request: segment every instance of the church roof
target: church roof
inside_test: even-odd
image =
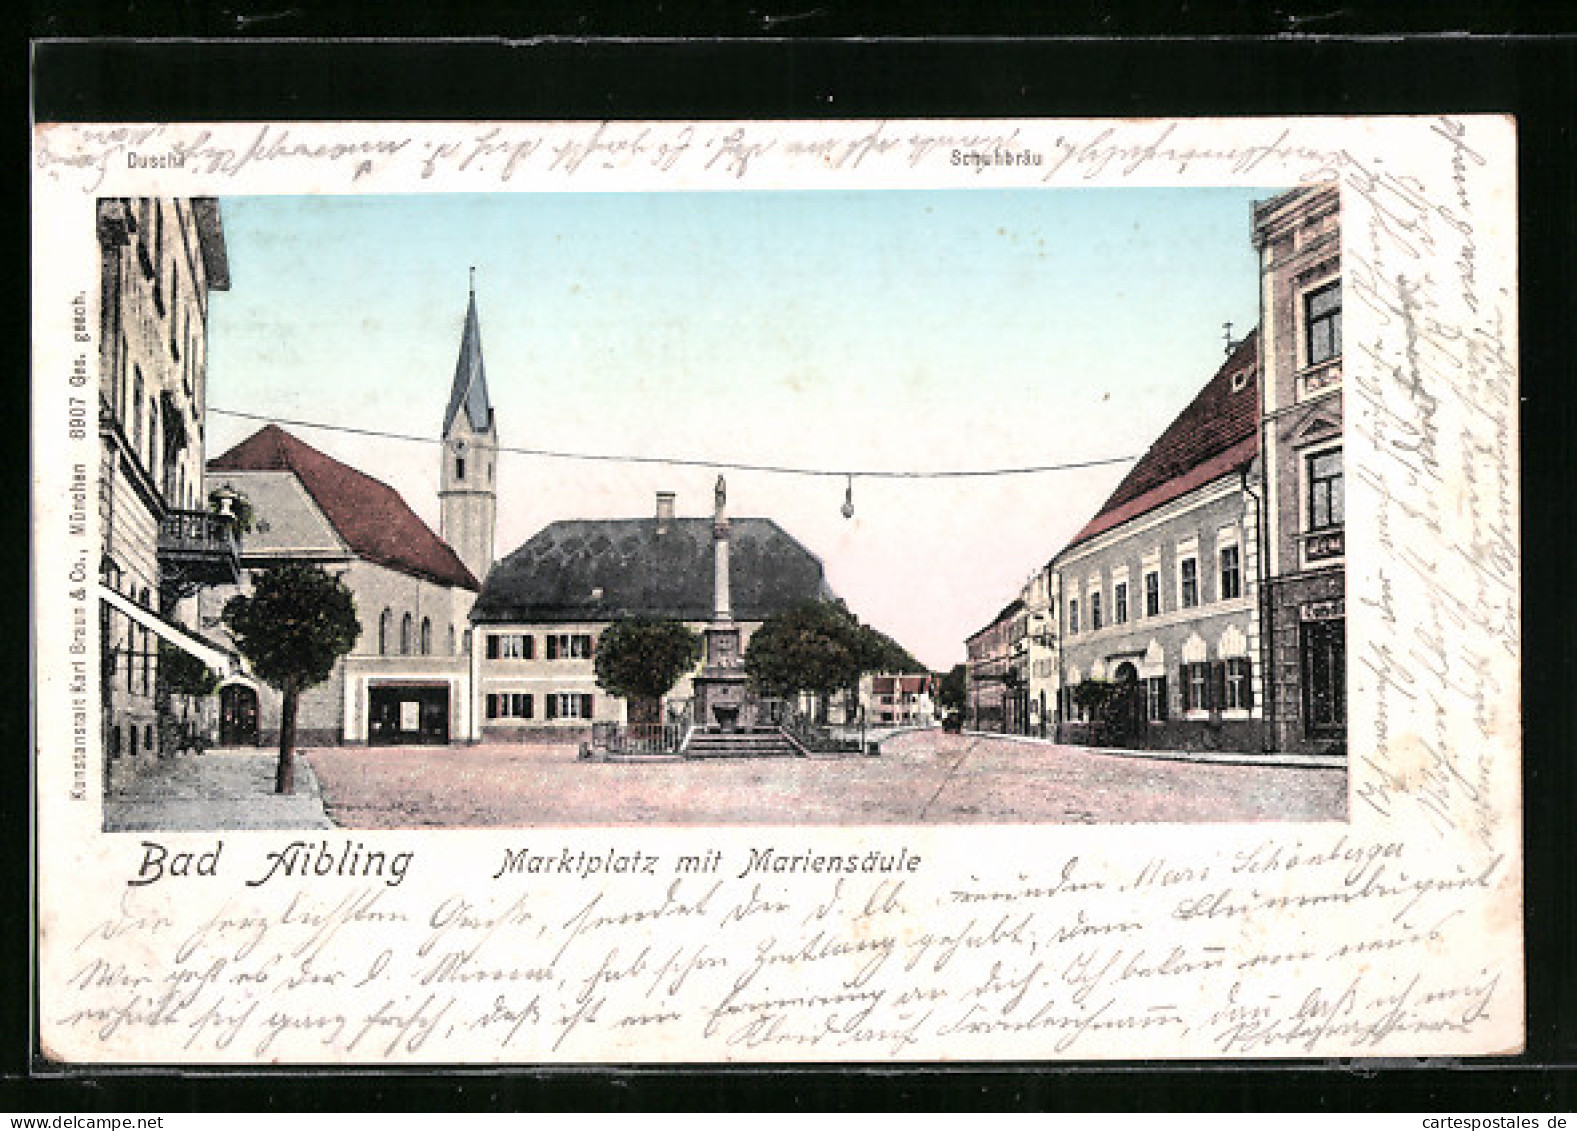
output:
[[[597,622],[642,615],[697,622],[710,620],[713,609],[712,519],[670,518],[658,534],[656,518],[558,521],[550,524],[493,567],[471,613],[477,623],[538,623]],[[731,519],[730,592],[732,613],[737,620],[758,621],[812,599],[832,599],[821,560],[769,518]]]
[[[1253,460],[1259,451],[1258,337],[1257,329],[1236,346],[1223,365],[1190,404],[1169,425],[1094,516],[1066,547],[1064,553],[1092,538],[1244,466]]]
[[[415,514],[395,489],[313,448],[272,423],[208,463],[209,471],[292,471],[349,548],[361,558],[427,581],[473,590],[481,587],[453,550]]]
[[[445,413],[442,434],[449,435],[459,412],[463,409],[472,431],[485,432],[491,425],[493,412],[488,395],[475,293],[474,288],[471,292],[449,403]]]

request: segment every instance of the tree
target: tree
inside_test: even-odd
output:
[[[185,743],[189,717],[190,698],[210,696],[219,686],[220,678],[201,660],[161,639],[157,646],[158,697],[161,715],[168,719],[169,701],[172,696],[181,696],[180,742]]]
[[[1105,745],[1111,724],[1110,711],[1117,697],[1118,687],[1114,682],[1094,679],[1086,679],[1071,688],[1072,701],[1089,713],[1090,725],[1090,742],[1094,745]]]
[[[960,663],[953,666],[940,680],[938,691],[938,706],[948,712],[962,716],[967,703],[967,670],[965,664]]]
[[[823,701],[837,692],[854,692],[862,674],[877,672],[914,672],[926,670],[909,653],[888,636],[863,624],[839,602],[807,602],[768,619],[751,638],[745,653],[745,669],[758,692],[771,696],[790,696],[803,692],[815,694]]]
[[[638,616],[614,622],[599,636],[594,663],[598,684],[613,695],[631,700],[631,722],[639,716],[656,720],[661,700],[687,671],[691,670],[701,657],[703,642],[699,634],[678,621]]]
[[[315,565],[290,562],[267,570],[257,577],[252,594],[233,597],[224,607],[221,618],[258,677],[282,693],[282,712],[276,792],[288,794],[294,790],[294,747],[299,696],[304,691],[328,679],[338,658],[349,652],[362,632],[352,594],[343,581]]]
[[[220,678],[202,660],[161,640],[158,647],[158,661],[160,677],[171,694],[195,697],[209,696],[219,687]]]

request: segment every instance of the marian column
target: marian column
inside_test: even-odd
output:
[[[742,664],[741,630],[732,617],[729,562],[731,528],[726,509],[726,483],[720,475],[716,484],[713,526],[714,596],[712,619],[705,631],[705,661],[702,672],[694,679],[696,723],[705,729],[727,731],[750,730],[756,722],[757,702],[748,690],[746,673]]]
[[[715,489],[715,503],[713,529],[714,557],[714,623],[725,624],[732,621],[729,566],[730,526],[726,511],[726,485],[724,477],[719,475]]]

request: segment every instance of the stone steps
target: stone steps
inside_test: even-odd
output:
[[[799,756],[800,752],[787,738],[777,731],[761,732],[699,732],[694,733],[684,753],[687,758],[750,758]]]

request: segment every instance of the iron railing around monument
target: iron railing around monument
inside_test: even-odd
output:
[[[652,755],[677,753],[681,747],[689,724],[661,723],[626,724],[610,722],[594,722],[592,728],[591,750],[596,753]]]
[[[594,722],[588,751],[593,754],[639,755],[675,754],[681,750],[693,726],[691,700],[673,700],[666,704],[664,721],[636,723]]]
[[[857,754],[865,751],[865,732],[863,722],[856,731],[850,727],[836,728],[817,721],[794,702],[781,700],[781,710],[778,715],[778,723],[784,735],[808,754]]]

